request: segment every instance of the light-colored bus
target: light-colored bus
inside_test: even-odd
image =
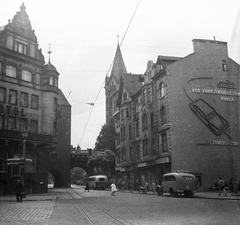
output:
[[[191,197],[195,194],[196,190],[196,179],[194,175],[190,173],[182,172],[171,172],[173,173],[168,173],[163,176],[163,184],[162,182],[163,189],[163,193],[170,193],[171,196],[176,196],[179,194],[183,194],[187,197]]]
[[[106,175],[97,175],[93,176],[90,176],[88,179],[89,184],[89,188],[94,189],[100,189],[104,190],[106,189],[108,184],[108,180]]]

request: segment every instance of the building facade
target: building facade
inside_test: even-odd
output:
[[[231,178],[240,179],[240,167],[238,162],[240,158],[239,147],[239,84],[240,68],[238,64],[228,57],[227,43],[222,41],[193,39],[193,53],[183,58],[178,57],[158,56],[156,63],[149,61],[145,73],[138,76],[137,80],[132,79],[133,75],[129,73],[119,74],[119,84],[115,90],[115,98],[117,102],[114,113],[108,111],[107,117],[114,116],[116,125],[116,134],[117,159],[118,181],[138,186],[146,182],[150,184],[161,181],[164,174],[173,170],[180,170],[192,172],[197,177],[199,190],[206,190],[218,180],[220,176],[227,180]],[[120,60],[116,56],[114,60]],[[106,88],[110,84],[106,82]],[[109,97],[106,91],[106,99]],[[115,103],[110,101],[110,105]],[[111,75],[108,80],[112,79]]]
[[[25,185],[26,193],[34,193],[47,192],[48,171],[54,175],[55,186],[67,186],[70,182],[70,145],[71,129],[71,107],[64,95],[58,86],[59,74],[54,66],[50,63],[50,50],[49,53],[49,62],[45,63],[41,49],[39,49],[36,35],[31,26],[31,23],[26,12],[24,4],[22,4],[19,11],[7,25],[0,27],[0,134],[0,194],[7,194],[14,193],[14,189],[17,179],[23,179]]]

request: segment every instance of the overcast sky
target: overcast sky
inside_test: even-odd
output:
[[[94,148],[96,139],[102,127],[105,123],[105,94],[104,83],[105,77],[108,73],[116,51],[118,35],[125,64],[128,72],[139,74],[144,74],[149,59],[156,62],[157,56],[161,55],[185,57],[193,52],[192,39],[214,39],[228,42],[229,56],[240,64],[240,0],[234,0],[157,0],[66,0],[0,0],[0,26],[7,24],[8,20],[13,18],[24,1],[27,13],[38,40],[39,46],[41,48],[47,63],[48,59],[49,42],[51,46],[51,62],[57,69],[60,74],[59,86],[72,106],[72,138],[71,143],[74,147],[78,145],[83,149]],[[138,4],[137,10],[128,30],[127,28]],[[94,106],[87,104],[95,102]]]

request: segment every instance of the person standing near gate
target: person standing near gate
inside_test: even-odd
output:
[[[23,197],[24,187],[21,181],[19,180],[17,180],[17,184],[15,188],[16,198],[17,202],[22,202]]]

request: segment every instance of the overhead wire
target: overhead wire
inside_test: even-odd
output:
[[[93,110],[95,104],[99,96],[105,82],[105,78],[104,80],[95,99],[93,103],[89,104],[90,106],[91,104],[91,109],[85,126],[79,143],[79,146],[81,146],[81,143],[85,133],[87,127]],[[141,1],[142,0],[139,0],[137,5],[131,18],[126,30],[122,39],[120,43],[120,47],[121,46],[124,40],[129,29],[133,19],[135,15],[139,5]],[[113,60],[107,73],[106,76],[108,75],[112,67],[114,60]]]

